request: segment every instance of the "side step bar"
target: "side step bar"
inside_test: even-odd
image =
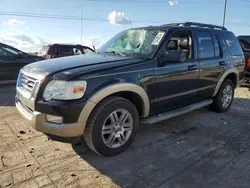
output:
[[[163,113],[157,115],[151,116],[147,118],[141,120],[141,123],[148,124],[152,124],[169,119],[186,113],[202,108],[211,104],[212,104],[213,100],[212,99],[209,99],[196,103],[177,109]]]

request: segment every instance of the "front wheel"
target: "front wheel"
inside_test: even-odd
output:
[[[94,151],[99,154],[106,156],[114,156],[126,150],[132,143],[135,137],[136,131],[139,124],[139,119],[137,110],[135,106],[128,100],[123,98],[117,97],[109,97],[99,104],[98,104],[91,116],[87,124],[84,135],[87,145]]]
[[[233,80],[227,79],[222,83],[222,84],[215,98],[214,99],[212,106],[213,109],[218,112],[223,112],[227,111],[230,107],[232,103],[234,96],[234,92],[235,86],[232,81]]]

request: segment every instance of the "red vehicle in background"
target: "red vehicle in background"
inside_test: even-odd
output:
[[[239,36],[237,37],[241,45],[245,56],[246,62],[245,67],[244,80],[249,83],[250,83],[250,35],[246,36],[247,35],[243,36]]]
[[[49,59],[62,57],[69,56],[86,54],[91,53],[95,53],[95,50],[94,50],[89,47],[76,44],[50,44],[52,45],[47,45],[42,47],[42,49],[38,52],[38,56],[42,57],[46,59]]]

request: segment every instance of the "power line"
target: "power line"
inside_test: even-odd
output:
[[[143,1],[129,0],[86,0],[89,2],[103,2],[103,3],[107,2],[122,3],[126,2],[127,3],[131,2],[132,3],[168,3],[168,1],[164,0],[166,1]]]
[[[250,3],[250,0],[238,0],[240,1]]]
[[[0,15],[7,15],[23,17],[30,17],[39,18],[56,19],[74,20],[75,20],[83,21],[81,20],[89,21],[93,21],[105,22],[109,21],[106,19],[100,19],[89,17],[70,16],[56,15],[41,14],[29,13],[14,12],[10,12],[0,11]],[[163,22],[149,21],[132,21],[135,23],[161,23]]]
[[[41,14],[32,13],[20,12],[12,12],[0,11],[0,15],[7,15],[25,17],[41,18],[50,19],[54,19],[71,20],[81,21],[82,22],[83,20],[88,21],[104,22],[108,22],[108,19],[101,19],[89,17],[76,16],[64,15],[59,15]],[[140,21],[133,21],[133,23],[137,23],[154,24],[165,24],[161,22],[153,21],[142,20]],[[238,25],[228,25],[226,26],[233,27],[250,27],[250,25],[241,24],[243,25],[236,24]],[[186,21],[168,21],[168,23],[173,23],[184,22]]]

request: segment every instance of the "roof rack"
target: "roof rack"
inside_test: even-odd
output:
[[[163,27],[168,26],[182,26],[193,27],[191,26],[196,27],[200,27],[209,28],[216,29],[227,30],[225,27],[216,25],[208,24],[193,22],[186,22],[184,23],[173,23],[162,25]]]

